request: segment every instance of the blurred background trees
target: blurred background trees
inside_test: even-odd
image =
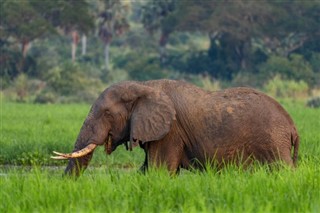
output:
[[[121,0],[2,0],[0,10],[0,68],[1,88],[11,100],[45,102],[91,101],[106,85],[122,80],[145,80],[162,78],[183,79],[204,87],[211,88],[234,86],[251,86],[267,90],[276,95],[286,96],[282,90],[300,90],[309,93],[312,88],[320,88],[320,2],[315,0],[270,1],[262,0],[258,2],[243,0],[226,1],[214,0],[190,0],[186,1],[170,0],[129,1]]]

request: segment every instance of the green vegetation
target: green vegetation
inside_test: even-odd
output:
[[[0,168],[0,212],[136,212],[289,212],[320,212],[320,172],[319,168],[320,160],[319,134],[320,124],[319,118],[320,109],[307,108],[300,102],[286,100],[281,102],[292,116],[298,128],[301,138],[298,167],[294,171],[286,168],[272,171],[262,166],[257,166],[249,170],[244,170],[231,166],[218,173],[213,168],[204,173],[184,171],[176,177],[170,177],[165,170],[152,170],[145,175],[136,172],[143,160],[143,154],[139,148],[135,149],[131,152],[126,151],[124,147],[120,147],[113,153],[106,158],[102,147],[97,150],[88,170],[76,181],[61,177],[66,161],[54,161],[49,158],[53,150],[67,152],[72,150],[74,141],[89,109],[89,105],[41,105],[10,103],[4,102],[1,107],[1,127],[0,156],[1,164],[11,164]],[[13,164],[21,166],[12,167]]]
[[[130,171],[109,169],[105,170],[99,169],[90,170],[77,181],[61,178],[59,171],[34,169],[30,171],[10,171],[5,176],[1,176],[0,212],[319,212],[320,208],[320,177],[318,164],[309,160],[302,162],[297,170],[283,170],[272,173],[263,167],[259,167],[252,171],[244,171],[231,167],[218,173],[213,170],[202,173],[184,172],[176,177],[171,177],[164,171],[151,171],[145,175]]]

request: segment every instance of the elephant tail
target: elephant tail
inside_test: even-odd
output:
[[[293,163],[295,167],[297,164],[298,157],[298,153],[300,141],[299,136],[295,130],[294,133],[291,134],[291,142],[294,149],[293,152]]]

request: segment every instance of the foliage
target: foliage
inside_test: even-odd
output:
[[[22,57],[20,59],[17,66],[10,68],[15,68],[20,72],[25,72],[28,70],[25,66],[25,58],[30,47],[30,43],[36,39],[46,38],[58,33],[58,28],[65,30],[65,32],[69,32],[71,30],[78,30],[82,32],[88,32],[93,26],[93,21],[88,12],[86,2],[83,0],[72,1],[74,0],[62,0],[55,2],[47,0],[43,1],[29,0],[12,1],[6,0],[2,0],[1,5],[0,34],[1,42],[7,43],[13,46],[21,45],[21,50],[19,51]],[[3,57],[6,64],[10,63],[11,59],[7,57]],[[1,49],[4,49],[1,44]],[[10,69],[9,72],[13,72]]]
[[[0,58],[0,76],[1,76],[3,80],[5,80],[6,85],[9,85],[11,80],[15,78],[19,73],[19,64],[16,62],[21,60],[22,56],[20,52],[14,49],[9,48],[8,43],[3,42],[5,43],[0,44],[0,51],[1,51]],[[0,39],[0,43],[1,43],[1,37]]]
[[[264,86],[264,90],[270,95],[274,97],[281,98],[293,98],[295,99],[308,96],[308,84],[303,81],[302,80],[298,82],[291,80],[284,80],[278,75],[277,75],[272,79]]]
[[[51,33],[55,29],[46,20],[41,14],[37,12],[35,8],[30,4],[32,2],[27,0],[13,1],[4,0],[1,4],[5,10],[2,9],[1,18],[2,18],[0,23],[1,27],[1,34],[5,37],[12,37],[16,39],[22,43],[31,41],[47,33]],[[49,8],[44,7],[45,10]]]
[[[130,2],[123,1],[119,0],[101,0],[95,2],[96,4],[94,8],[96,15],[97,24],[98,32],[100,38],[103,42],[105,46],[105,66],[106,70],[109,70],[109,49],[111,41],[116,37],[121,36],[124,32],[128,31],[130,26],[127,17],[129,13],[130,9]]]
[[[166,18],[173,12],[175,11],[177,2],[176,0],[152,0],[142,6],[141,9],[141,21],[144,27],[149,33],[153,33],[159,29],[160,27],[161,29],[162,21]],[[167,28],[163,30],[166,31],[170,32]]]
[[[122,56],[115,60],[115,65],[121,69],[126,70],[127,70],[130,79],[135,80],[147,80],[154,79],[167,78],[169,77],[169,73],[165,70],[160,67],[159,58],[157,55],[147,54],[143,52],[135,53],[137,52],[133,53],[130,53]]]
[[[219,81],[216,81],[211,79],[207,76],[205,77],[203,77],[202,80],[202,88],[209,91],[217,91],[221,90],[221,87]]]
[[[262,76],[248,71],[247,72],[243,71],[241,71],[234,75],[234,76],[231,82],[230,86],[241,87],[246,87],[261,88],[264,83],[266,83],[266,79],[262,78]]]
[[[319,19],[316,14],[319,14],[320,5],[319,2],[306,2],[296,1],[290,2],[278,1],[272,2],[264,0],[258,3],[239,0],[231,3],[220,1],[192,1],[185,2],[177,2],[172,11],[163,12],[164,15],[157,15],[157,12],[166,11],[161,8],[171,4],[167,3],[176,1],[162,1],[166,3],[151,1],[146,4],[144,14],[151,14],[149,19],[143,19],[143,21],[150,20],[146,23],[156,23],[161,26],[156,28],[162,30],[162,34],[168,35],[174,31],[193,32],[201,31],[208,34],[211,44],[208,50],[208,60],[202,60],[206,70],[200,69],[200,72],[207,72],[214,77],[222,78],[230,80],[241,70],[252,71],[256,70],[259,65],[265,61],[266,56],[275,55],[282,57],[287,57],[318,38],[319,30],[313,27],[319,25]],[[309,69],[305,75],[295,73],[295,78],[299,78],[306,81],[311,85],[314,83]],[[258,60],[256,53],[263,53],[264,56]],[[293,57],[293,61],[301,62],[301,60]],[[149,25],[144,24],[145,28],[150,29]],[[254,43],[257,51],[253,52]],[[311,46],[307,49],[315,48]],[[215,75],[218,71],[220,75]]]
[[[306,82],[310,85],[313,85],[315,81],[315,76],[313,72],[313,70],[311,66],[308,62],[304,60],[303,56],[295,54],[294,54],[289,57],[290,58],[275,56],[271,56],[265,63],[260,66],[260,73],[268,79],[276,75],[280,75],[282,78],[290,80],[290,79],[298,81],[302,80]]]
[[[35,79],[31,79],[25,74],[19,74],[14,80],[11,87],[6,88],[4,91],[4,96],[5,96],[7,100],[21,102],[31,102],[34,100],[35,96],[39,94],[45,88],[46,84],[45,82]]]
[[[110,43],[111,39],[116,36],[122,34],[129,29],[129,24],[127,18],[128,12],[129,14],[130,4],[126,2],[122,2],[119,0],[101,0],[103,1],[98,1],[96,7],[95,5],[95,9],[99,11],[97,11],[97,19],[99,31],[99,35],[104,42],[106,43]]]
[[[59,66],[55,67],[48,71],[46,78],[49,88],[56,93],[62,96],[71,97],[75,101],[93,102],[97,97],[100,92],[104,89],[101,81],[99,77],[102,74],[98,71],[92,69],[92,67],[88,67],[82,66],[79,64],[68,62]]]
[[[14,87],[16,91],[17,96],[19,101],[24,101],[27,95],[29,85],[28,84],[28,79],[26,75],[25,74],[21,74],[15,79],[14,83]]]

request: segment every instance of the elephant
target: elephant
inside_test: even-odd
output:
[[[81,128],[72,153],[62,153],[56,152],[52,158],[69,160],[64,174],[79,176],[87,167],[97,146],[104,146],[107,154],[111,154],[120,145],[126,145],[127,149],[132,150],[135,146],[143,149],[145,153],[145,160],[140,170],[145,171],[150,167],[165,167],[170,173],[175,174],[181,169],[203,169],[205,165],[211,165],[217,168],[222,168],[227,164],[244,165],[250,165],[254,162],[268,165],[279,162],[294,168],[297,162],[299,143],[299,136],[294,123],[290,116],[276,100],[257,90],[245,87],[236,87],[214,92],[206,91],[190,83],[179,80],[160,79],[141,82],[137,81],[125,81],[114,84],[104,90],[93,104]]]

